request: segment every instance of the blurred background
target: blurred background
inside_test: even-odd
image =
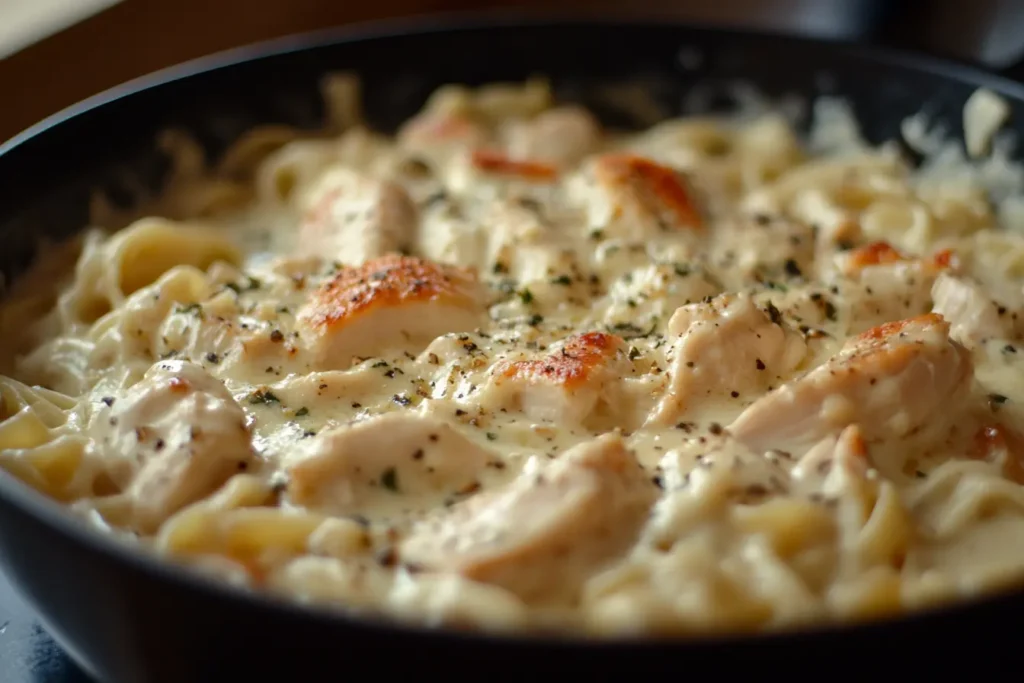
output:
[[[7,138],[45,116],[94,93],[156,69],[219,50],[292,33],[353,22],[443,12],[501,9],[532,14],[546,12],[563,14],[610,10],[676,18],[701,23],[790,32],[820,37],[905,46],[1001,67],[1016,60],[1024,50],[1024,0],[601,0],[516,0],[508,3],[473,0],[373,0],[367,3],[330,0],[0,0],[0,93],[4,93],[0,114],[0,141]]]

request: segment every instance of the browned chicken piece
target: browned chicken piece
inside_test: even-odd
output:
[[[308,194],[304,203],[297,244],[297,256],[315,256],[352,265],[382,256],[387,253],[408,250],[415,239],[418,218],[415,206],[405,190],[394,183],[373,178],[345,168],[330,171]]]
[[[968,352],[959,344],[949,339],[949,324],[940,316],[933,313],[878,326],[852,339],[834,356],[820,366],[766,395],[748,407],[728,428],[732,434],[755,450],[765,451],[775,449],[797,453],[851,424],[860,424],[868,440],[901,437],[907,435],[937,414],[950,410],[956,400],[966,393],[973,376],[973,368]]]
[[[980,284],[966,277],[958,277],[948,274],[941,274],[935,281],[931,291],[933,302],[933,310],[951,323],[951,337],[969,347],[978,345],[989,339],[1009,339],[1015,336],[1011,320],[1006,316],[1001,316],[999,304],[992,300]]]
[[[634,541],[659,491],[625,446],[619,434],[608,434],[573,448],[534,471],[526,471],[506,487],[482,493],[418,524],[400,546],[402,560],[428,570],[455,572],[473,580],[498,585],[535,604],[574,599],[583,580],[609,560],[623,553]]]
[[[533,419],[557,423],[580,423],[598,408],[602,398],[609,399],[610,385],[630,371],[623,340],[617,336],[598,332],[590,332],[570,338],[544,358],[498,362],[494,367],[491,380],[483,395],[483,400],[494,405],[495,409],[522,411]],[[606,401],[606,408],[615,401]]]
[[[289,482],[286,494],[291,503],[334,514],[351,514],[366,506],[367,501],[389,496],[407,506],[426,499],[427,504],[436,504],[429,494],[452,494],[480,484],[480,479],[488,465],[498,461],[491,453],[467,439],[446,422],[433,417],[404,413],[392,413],[373,418],[348,426],[322,431],[285,459]]]
[[[220,381],[212,377],[198,365],[186,361],[169,360],[157,363],[123,396],[109,399],[93,418],[89,429],[98,446],[114,464],[107,476],[130,498],[140,532],[152,532],[174,512],[209,495],[236,473],[247,469],[254,457],[244,412]]]
[[[458,146],[477,146],[485,143],[489,135],[486,127],[467,112],[439,110],[432,110],[428,108],[405,124],[398,132],[398,141],[400,146],[417,150],[435,150],[439,148]]]
[[[841,285],[850,303],[843,317],[849,322],[849,332],[854,334],[887,322],[924,314],[930,310],[932,284],[941,273],[958,268],[958,258],[950,251],[941,251],[929,257],[919,258],[907,257],[885,242],[874,242],[840,255],[836,262],[840,271],[848,280]]]
[[[470,163],[472,167],[479,171],[493,176],[542,183],[552,182],[558,179],[559,168],[549,163],[532,159],[514,157],[504,152],[488,149],[476,149],[470,155]]]
[[[601,142],[602,130],[597,120],[587,110],[573,106],[564,106],[548,110],[527,121],[516,123],[511,126],[508,137],[507,150],[510,156],[517,159],[530,159],[566,167],[573,166],[595,150]]]
[[[354,358],[376,356],[382,351],[398,349],[417,352],[438,336],[448,333],[473,330],[480,325],[484,307],[483,292],[474,274],[469,271],[412,257],[390,254],[357,267],[344,268],[331,279],[313,292],[297,314],[297,327],[302,343],[313,353],[317,367],[348,368]]]
[[[762,393],[769,386],[778,384],[789,376],[805,357],[808,348],[801,335],[783,326],[777,310],[759,308],[748,295],[724,294],[704,303],[691,304],[678,309],[669,322],[668,335],[675,340],[667,356],[671,366],[671,378],[667,394],[659,402],[651,418],[655,423],[672,424],[683,418],[695,408],[710,400],[739,400]]]
[[[590,222],[605,231],[610,237],[637,238],[665,231],[703,232],[703,221],[698,210],[693,191],[683,173],[644,157],[626,153],[610,153],[596,157],[586,170],[590,178],[583,186],[582,198],[589,206]]]

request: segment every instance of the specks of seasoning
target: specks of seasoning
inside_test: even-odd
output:
[[[733,391],[730,392],[730,396],[733,398],[739,398],[740,395],[738,391],[733,390]]]
[[[302,438],[308,438],[312,437],[316,435],[316,431],[312,430],[307,430],[302,433]]]
[[[383,360],[381,360],[374,362],[371,366],[371,368],[388,367],[389,365],[387,361]]]
[[[424,449],[416,449],[412,454],[412,459],[416,461],[422,460],[425,455]]]
[[[570,276],[566,274],[563,274],[558,276],[551,279],[550,282],[552,284],[564,286],[571,286],[572,280]]]
[[[755,223],[761,226],[765,226],[769,225],[772,221],[772,216],[768,214],[762,213],[758,213],[753,216]]]
[[[495,274],[508,274],[508,267],[504,262],[498,261],[493,264],[492,271]]]
[[[600,229],[597,229],[590,232],[589,236],[592,241],[601,241],[604,237],[604,231]]]
[[[275,403],[280,403],[280,399],[269,389],[259,389],[249,395],[248,400],[249,403],[254,405],[263,404],[267,405]]]
[[[377,554],[375,559],[380,566],[388,568],[396,566],[398,563],[398,555],[396,550],[392,547],[388,547]]]
[[[166,445],[164,440],[162,438],[158,438],[154,444],[154,451],[158,452],[162,451]]]
[[[1011,344],[1008,344],[1003,347],[1003,352],[1009,354],[1017,354],[1017,348]]]
[[[466,415],[467,413],[465,410],[461,409],[456,409],[454,413],[456,417],[462,417]]]
[[[709,426],[709,432],[714,435],[721,435],[724,431],[722,426],[716,422],[712,422]]]
[[[352,402],[351,404],[351,408],[354,409],[360,409],[362,408],[362,404],[358,402]]]
[[[308,415],[309,411],[307,407],[303,406],[298,409],[295,413],[295,417],[303,417]]]
[[[103,397],[101,400],[105,405],[109,407],[113,405],[115,401],[115,397],[111,397],[107,396],[109,397]]]
[[[794,259],[787,259],[784,264],[784,269],[787,275],[794,277],[800,277],[803,275],[802,271],[799,266]]]
[[[220,358],[217,354],[213,352],[208,352],[205,357],[206,361],[214,365],[219,364]]]
[[[539,325],[544,322],[544,317],[538,314],[532,314],[528,320],[527,324],[530,326],[535,327]]]
[[[772,323],[777,324],[781,324],[782,318],[781,312],[779,310],[772,302],[769,302],[765,310],[769,317]]]
[[[823,308],[824,314],[827,319],[831,321],[835,321],[837,317],[837,311],[835,305],[830,301],[824,301]]]
[[[193,302],[184,306],[177,306],[174,310],[175,313],[180,314],[191,314],[199,318],[203,318],[203,308],[201,304]]]
[[[394,467],[388,467],[381,475],[380,482],[382,487],[393,492],[399,492],[399,485],[397,472]]]
[[[404,394],[396,394],[392,396],[392,401],[397,404],[404,407],[409,406],[412,402],[411,398]]]
[[[761,371],[765,370],[766,366],[764,362],[759,358],[757,358],[755,364],[756,368]]]
[[[664,490],[664,483],[662,477],[659,475],[654,475],[651,480],[654,485],[658,488]]]
[[[642,353],[634,346],[630,346],[628,352],[628,356],[629,360],[635,360],[641,357]]]
[[[839,251],[848,251],[854,248],[855,244],[852,240],[846,239],[840,239],[836,241],[836,246]]]
[[[999,406],[1007,402],[1008,398],[1004,395],[993,393],[988,394],[988,399],[992,407]]]
[[[279,343],[284,340],[284,336],[282,332],[278,329],[271,330],[269,337],[271,342],[275,343]]]
[[[696,424],[692,422],[687,422],[683,421],[685,422],[680,422],[675,425],[675,428],[680,430],[686,433],[690,433],[696,428]]]
[[[486,432],[486,437],[488,441],[493,441],[497,440],[498,436],[496,433],[492,432]]]
[[[524,305],[530,305],[534,300],[534,296],[528,288],[524,288],[518,292],[519,297],[521,301]]]

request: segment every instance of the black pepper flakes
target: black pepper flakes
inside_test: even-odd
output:
[[[393,467],[389,467],[381,474],[381,478],[380,480],[381,486],[390,491],[398,493],[399,489],[399,483],[396,469]]]
[[[759,358],[758,358],[755,363],[757,370],[761,370],[762,371],[766,369],[766,366],[764,362]]]

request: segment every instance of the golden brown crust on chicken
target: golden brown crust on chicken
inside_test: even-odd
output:
[[[628,210],[650,215],[673,228],[701,229],[703,224],[690,191],[681,174],[673,169],[641,156],[625,153],[605,154],[597,160],[594,170],[598,183],[619,197],[620,204],[614,210],[620,214]]]
[[[502,362],[495,367],[495,374],[505,378],[532,381],[543,381],[561,385],[568,389],[574,388],[587,383],[595,371],[599,369],[623,347],[624,341],[617,336],[598,332],[589,332],[571,338],[557,351],[542,359]]]

